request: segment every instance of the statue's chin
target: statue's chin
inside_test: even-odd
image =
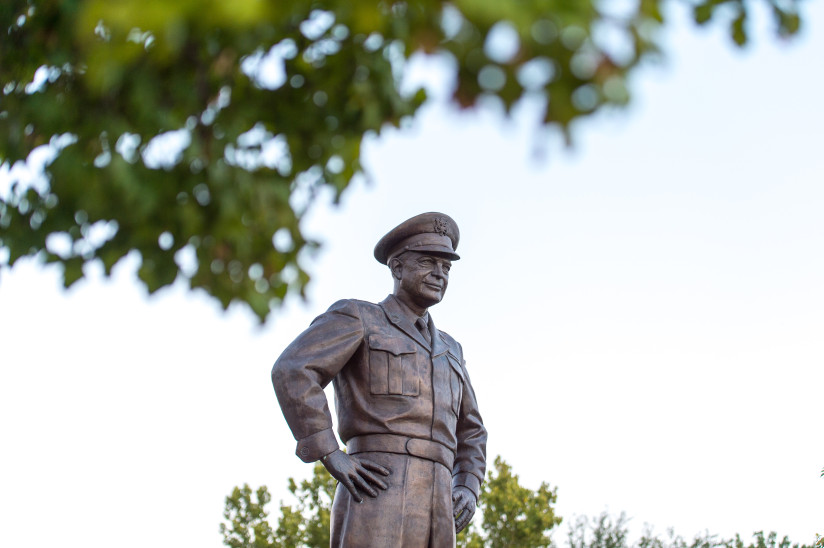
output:
[[[437,304],[442,301],[442,295],[438,294],[437,296],[432,296],[428,295],[426,296],[422,296],[418,299],[416,304],[424,308],[428,308]]]

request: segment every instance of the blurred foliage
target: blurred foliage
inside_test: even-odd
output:
[[[225,499],[224,522],[219,525],[224,545],[234,548],[325,548],[329,546],[330,513],[336,482],[320,463],[316,462],[310,479],[296,483],[291,477],[288,481],[288,490],[297,502],[295,506],[280,503],[280,515],[273,529],[265,506],[272,500],[266,485],[254,491],[247,485],[237,488]],[[456,548],[534,548],[556,546],[549,534],[563,520],[555,514],[553,506],[557,501],[557,491],[543,482],[536,492],[524,487],[510,466],[498,455],[483,485],[477,513],[470,526],[458,535]],[[738,535],[731,539],[721,539],[708,533],[697,535],[689,541],[669,529],[663,537],[654,533],[651,526],[646,525],[640,539],[630,541],[625,513],[615,517],[603,513],[596,517],[578,516],[567,530],[567,548],[815,548],[810,545],[793,543],[785,536],[779,540],[775,531],[767,534],[760,531],[753,534],[751,542],[747,543]]]
[[[550,533],[553,528],[561,523],[562,519],[555,515],[552,505],[557,501],[557,489],[550,489],[548,484],[542,483],[536,492],[521,485],[518,475],[512,473],[512,468],[499,455],[494,462],[494,469],[490,470],[482,487],[479,510],[482,518],[479,525],[477,520],[458,536],[457,546],[465,548],[503,548],[515,546],[546,547],[551,545]]]
[[[309,480],[303,480],[299,485],[290,477],[288,481],[288,490],[299,503],[294,507],[287,505],[281,504],[281,517],[278,521],[278,525],[275,531],[274,546],[293,547],[301,548],[306,547],[322,546],[326,547],[330,545],[330,522],[331,506],[334,496],[337,482],[327,471],[320,462],[316,462],[313,469],[313,477]]]
[[[330,543],[330,518],[331,504],[336,486],[336,482],[318,461],[314,466],[312,478],[298,484],[290,477],[288,481],[288,490],[297,501],[297,505],[293,506],[280,503],[281,516],[277,521],[277,527],[273,529],[268,520],[268,513],[264,507],[270,502],[271,497],[266,486],[261,486],[256,492],[256,502],[252,500],[252,489],[247,485],[234,489],[231,495],[226,498],[224,513],[225,523],[220,523],[220,531],[223,537],[223,543],[232,548],[301,548],[328,547]]]
[[[752,535],[753,541],[746,544],[737,533],[734,539],[723,541],[724,548],[813,548],[812,546],[804,544],[792,543],[788,537],[784,536],[779,541],[778,536],[775,532],[771,532],[765,535],[761,530]],[[704,548],[704,546],[696,547],[697,548]],[[672,548],[682,548],[680,546]],[[692,548],[694,545],[688,545]]]
[[[628,537],[627,518],[622,512],[617,518],[613,518],[604,512],[600,516],[591,518],[578,517],[568,532],[568,548],[814,548],[808,545],[793,543],[785,536],[779,541],[776,532],[765,534],[761,531],[752,534],[753,541],[747,545],[737,533],[733,539],[722,539],[708,533],[696,535],[690,542],[669,529],[663,538],[653,533],[652,528],[647,525],[640,539],[631,542]]]
[[[271,497],[266,486],[262,486],[253,493],[250,487],[246,484],[241,488],[235,487],[230,496],[226,497],[224,513],[224,517],[229,523],[221,523],[219,529],[224,538],[224,544],[233,548],[266,548],[272,546],[273,531],[268,521],[268,513],[264,507],[270,502]]]
[[[658,52],[659,36],[667,21],[665,0],[640,0],[634,3],[553,0],[420,2],[347,0],[308,1],[118,0],[6,0],[0,4],[0,222],[0,270],[27,255],[63,265],[66,287],[83,277],[86,263],[99,260],[107,273],[130,250],[140,253],[139,277],[151,293],[181,277],[227,306],[233,301],[245,302],[263,322],[290,290],[302,294],[309,277],[303,256],[318,246],[301,232],[301,220],[322,188],[333,188],[337,197],[362,170],[360,155],[363,137],[413,116],[426,99],[423,89],[401,94],[400,81],[409,57],[418,52],[450,56],[455,78],[453,100],[461,107],[471,107],[483,98],[496,98],[508,111],[525,95],[543,100],[543,123],[569,136],[572,123],[610,105],[619,106],[629,102],[628,77],[645,58]],[[767,5],[773,13],[778,36],[793,36],[800,27],[798,0],[695,0],[689,3],[696,23],[721,22],[739,46],[748,40],[748,17],[756,5]]]

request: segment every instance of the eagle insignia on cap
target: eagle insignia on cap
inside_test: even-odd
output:
[[[447,236],[448,227],[448,223],[443,217],[439,217],[434,219],[433,223],[434,225],[434,232],[435,232],[443,236]]]

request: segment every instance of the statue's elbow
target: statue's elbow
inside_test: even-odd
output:
[[[284,364],[283,360],[278,359],[274,364],[272,368],[271,375],[272,383],[276,391],[281,387],[285,385],[287,381],[288,373],[287,369]]]

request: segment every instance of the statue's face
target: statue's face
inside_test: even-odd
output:
[[[442,257],[410,251],[399,257],[399,263],[393,265],[393,273],[398,280],[395,295],[402,300],[412,303],[422,308],[427,308],[441,301],[445,293],[448,283],[451,260]]]

